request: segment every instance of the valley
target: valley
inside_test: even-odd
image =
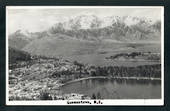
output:
[[[97,94],[97,99],[101,99],[100,94],[98,93],[93,94],[96,90],[102,92],[102,91],[109,91],[110,97],[116,99],[116,95],[113,97],[114,88],[111,84],[110,79],[116,80],[116,86],[121,80],[125,81],[120,86],[120,93],[124,94],[123,88],[128,87],[133,88],[128,92],[137,90],[128,85],[128,81],[135,80],[138,85],[147,89],[148,87],[145,83],[151,84],[150,87],[159,87],[161,79],[161,25],[160,21],[153,22],[149,22],[149,20],[145,19],[129,17],[115,17],[113,16],[102,19],[95,16],[78,16],[65,22],[58,22],[47,30],[40,32],[26,32],[19,30],[9,35],[8,39],[9,43],[8,49],[9,55],[8,59],[9,71],[9,100],[13,101],[16,100],[57,100],[80,99],[96,99]],[[81,84],[84,81],[90,90],[84,94],[79,89],[76,93],[69,88],[62,88],[69,84],[75,83],[76,84]],[[91,86],[95,87],[98,85],[93,85],[87,80],[98,79],[107,79],[105,84],[100,84],[111,88],[113,90],[103,90],[100,88],[92,91]],[[141,94],[140,98],[146,98],[150,96],[150,93],[146,93],[149,94],[145,97]],[[136,21],[132,24],[128,24],[127,20]],[[103,96],[108,100],[107,93],[105,92]],[[159,86],[154,85],[154,81],[158,81]],[[94,80],[94,83],[97,83],[101,80]],[[105,23],[105,19],[108,19],[107,23]],[[128,97],[119,97],[123,99]],[[161,95],[159,93],[154,95]],[[72,86],[75,90],[77,89]],[[78,87],[81,89],[80,85]]]

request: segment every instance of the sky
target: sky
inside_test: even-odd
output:
[[[151,21],[161,20],[161,8],[159,7],[155,8],[149,7],[146,8],[142,7],[134,7],[130,8],[124,7],[125,8],[119,7],[27,7],[18,7],[10,6],[12,7],[7,7],[7,20],[8,32],[9,34],[14,32],[17,30],[23,30],[31,32],[37,32],[46,30],[58,22],[62,22],[68,20],[68,19],[78,15],[85,14],[93,14],[100,17],[113,16],[129,16],[140,17],[145,18],[153,20]]]

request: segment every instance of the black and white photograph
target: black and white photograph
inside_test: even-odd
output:
[[[164,95],[164,8],[160,6],[7,6],[6,9],[6,89],[6,104],[9,105],[164,105]]]

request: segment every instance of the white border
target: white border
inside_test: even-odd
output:
[[[90,105],[95,106],[97,105],[102,106],[100,105],[104,106],[108,105],[110,106],[114,105],[118,106],[127,105],[134,106],[138,105],[143,106],[160,106],[164,105],[164,6],[6,6],[6,105],[59,105],[61,106],[65,105],[70,106],[67,103],[68,100],[60,100],[42,101],[36,101],[38,100],[30,101],[9,101],[8,98],[9,93],[8,90],[8,9],[52,9],[75,8],[160,8],[161,10],[161,48],[161,75],[162,79],[161,84],[161,93],[162,95],[161,99],[123,99],[105,100],[100,100],[104,103],[102,104],[90,104]],[[79,105],[84,106],[88,105],[89,106],[89,104],[71,104],[72,105],[81,106]],[[87,101],[85,100],[74,100],[77,101]],[[90,101],[92,103],[95,101],[93,100],[87,100]]]

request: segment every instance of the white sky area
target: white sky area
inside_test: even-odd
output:
[[[87,8],[89,7],[83,8],[68,8],[70,7],[62,8],[56,8],[58,7],[52,8],[40,8],[22,7],[18,8],[14,7],[7,7],[7,14],[8,14],[7,18],[8,32],[9,34],[14,32],[19,29],[31,32],[35,32],[47,30],[48,29],[53,25],[58,22],[61,22],[67,20],[72,17],[79,15],[86,14],[93,14],[100,17],[111,16],[127,16],[147,18],[153,20],[151,21],[161,20],[161,8],[116,8],[112,7],[108,8]]]

